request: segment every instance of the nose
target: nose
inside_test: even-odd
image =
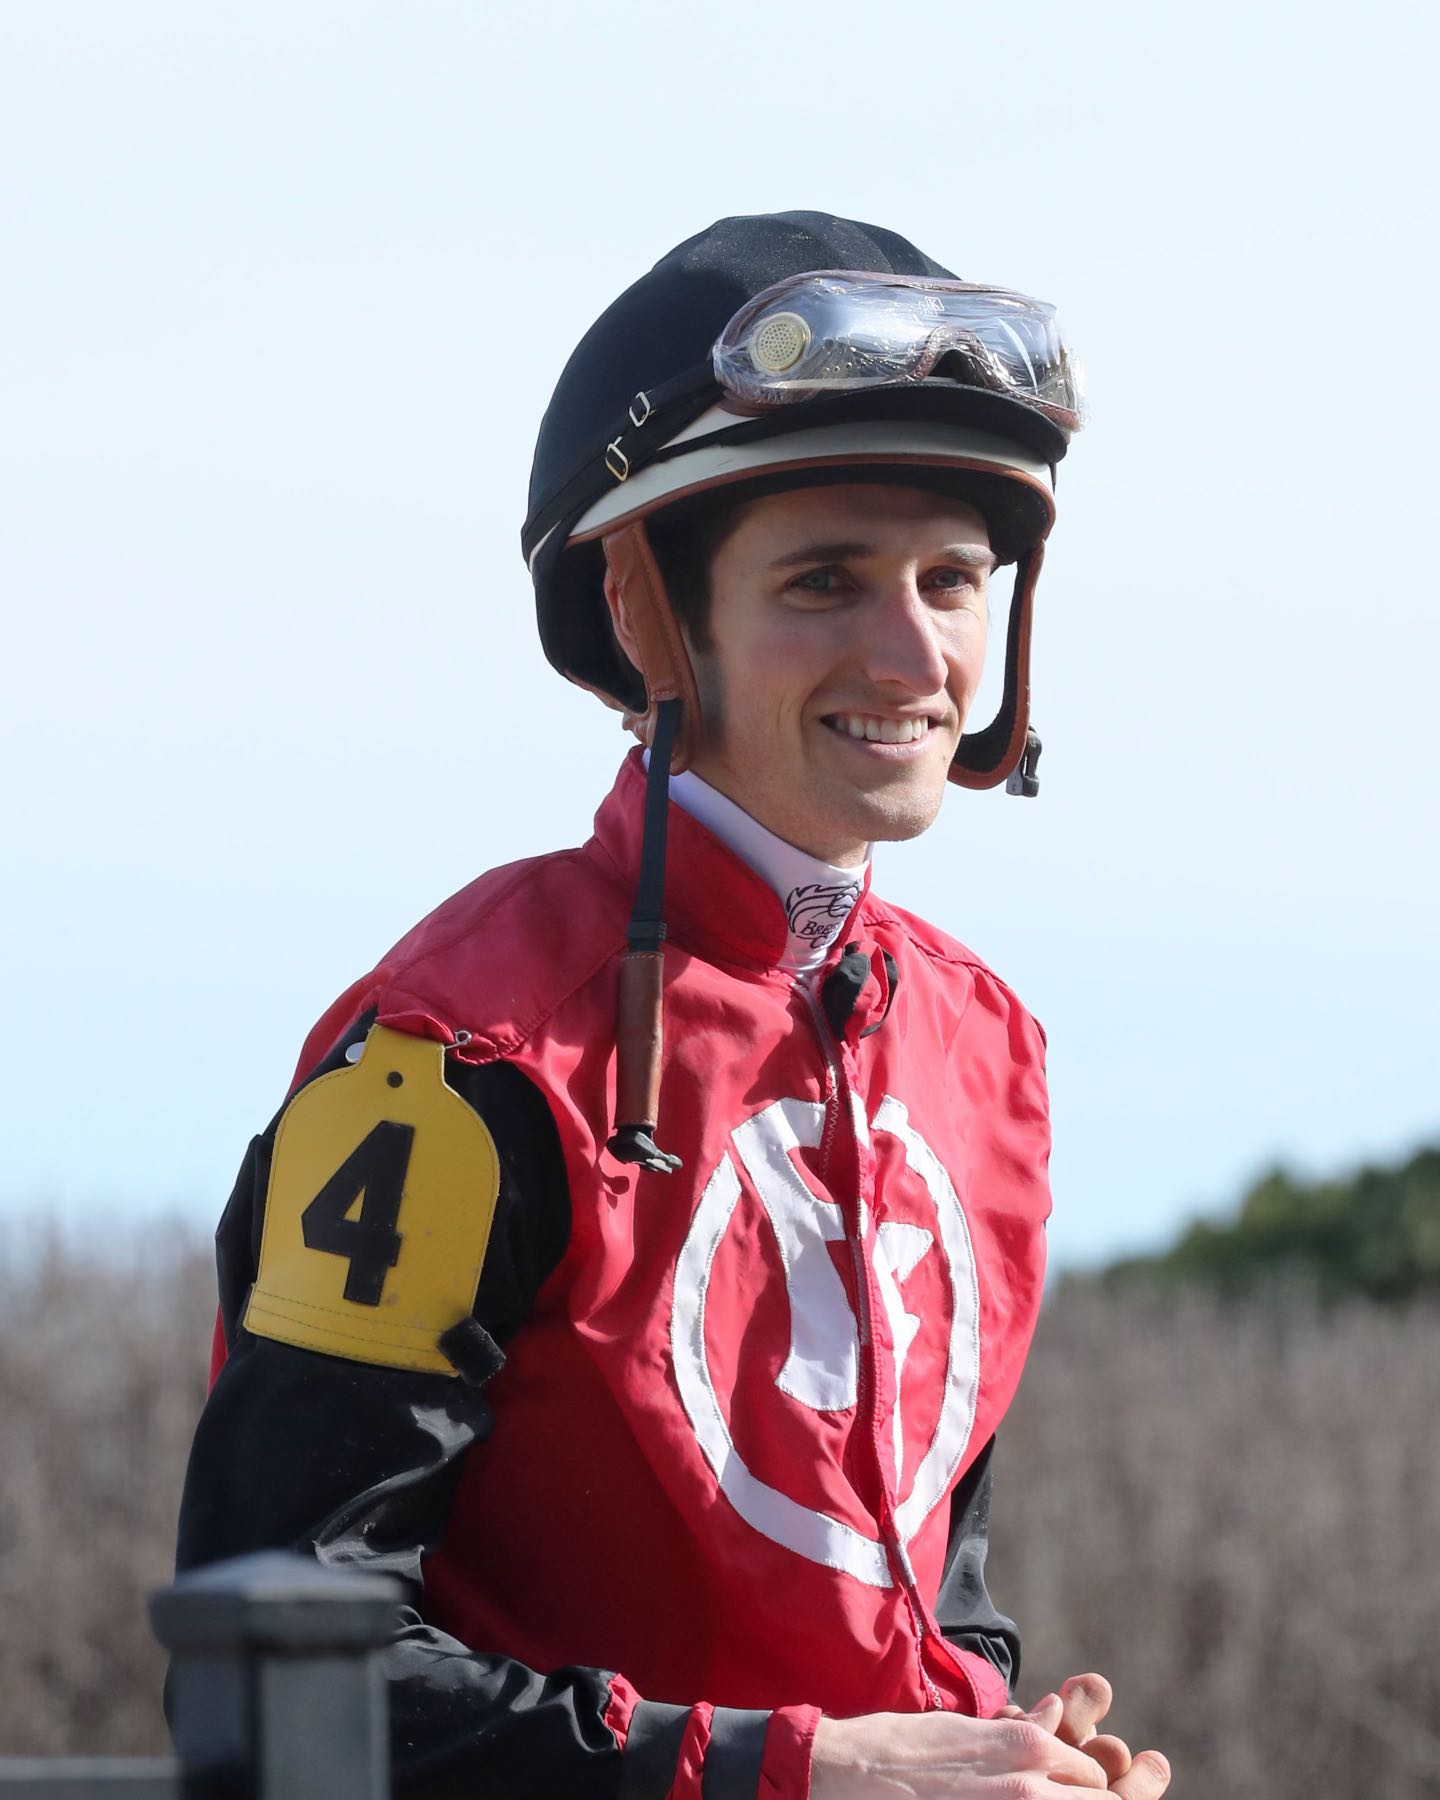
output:
[[[919,698],[934,696],[946,687],[948,671],[941,618],[927,602],[910,575],[893,580],[877,594],[864,648],[865,674],[875,685],[889,685]]]

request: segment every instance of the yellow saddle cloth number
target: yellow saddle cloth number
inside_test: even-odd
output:
[[[444,1081],[445,1046],[376,1025],[369,1031],[358,1063],[320,1077],[299,1091],[282,1115],[274,1143],[258,1271],[243,1323],[255,1335],[364,1362],[448,1374],[457,1373],[436,1340],[471,1312],[498,1198],[500,1165],[492,1136],[477,1112]]]

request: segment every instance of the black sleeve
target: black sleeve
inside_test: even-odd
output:
[[[407,1600],[385,1658],[397,1793],[549,1800],[572,1794],[619,1796],[623,1757],[604,1718],[612,1679],[606,1671],[576,1667],[540,1674],[504,1657],[480,1653],[431,1627],[424,1619],[422,1559],[442,1538],[464,1456],[489,1437],[494,1419],[481,1385],[456,1378],[371,1366],[253,1336],[239,1323],[255,1272],[275,1123],[252,1143],[216,1237],[222,1326],[229,1352],[197,1426],[181,1505],[177,1565],[181,1569],[266,1547],[291,1547],[327,1563],[394,1573],[405,1585]],[[517,1068],[503,1064],[472,1066],[451,1059],[446,1078],[483,1115],[499,1150],[502,1184],[474,1311],[491,1371],[566,1247],[570,1202],[559,1139],[544,1095]],[[309,1078],[339,1067],[373,1020],[360,1020]]]
[[[994,1607],[984,1581],[992,1485],[992,1459],[996,1440],[992,1438],[966,1473],[952,1497],[947,1553],[935,1611],[942,1635],[960,1648],[985,1657],[1002,1674],[1012,1697],[1019,1677],[1021,1650],[1017,1626]]]

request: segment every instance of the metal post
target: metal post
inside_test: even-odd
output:
[[[154,1633],[173,1658],[169,1694],[172,1730],[187,1776],[210,1776],[234,1791],[250,1791],[260,1800],[389,1800],[389,1757],[386,1700],[376,1652],[391,1637],[402,1589],[391,1577],[329,1569],[294,1555],[268,1551],[191,1571],[149,1601]]]
[[[5,1800],[195,1800],[173,1758],[56,1758],[0,1758],[0,1795]]]

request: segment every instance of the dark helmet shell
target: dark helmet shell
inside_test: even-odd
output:
[[[956,277],[899,235],[881,228],[815,211],[724,218],[673,249],[614,302],[585,334],[564,368],[542,422],[535,453],[522,546],[532,568],[542,643],[553,666],[631,707],[644,704],[644,688],[612,639],[602,595],[603,557],[598,545],[568,543],[578,519],[616,485],[618,466],[631,476],[721,396],[711,365],[711,348],[742,305],[781,279],[815,270],[847,270],[949,279]],[[930,417],[965,425],[1014,442],[1052,468],[1065,453],[1066,435],[1036,410],[1005,396],[942,377],[909,387],[794,405],[736,426],[735,435],[776,436],[825,422]],[[1001,560],[1011,560],[1044,535],[1051,515],[1034,493],[1001,474],[957,469],[945,485],[981,507]],[[884,458],[845,478],[884,478]],[[795,483],[795,475],[747,482],[747,490]]]

